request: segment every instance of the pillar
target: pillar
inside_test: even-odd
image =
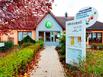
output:
[[[103,43],[103,31],[102,33],[102,45]]]
[[[46,32],[44,32],[44,43],[46,40]]]

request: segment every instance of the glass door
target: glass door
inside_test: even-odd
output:
[[[50,42],[50,32],[45,32],[46,34],[46,41],[49,42]]]
[[[60,34],[59,30],[58,32],[45,32],[46,38],[45,37],[46,40],[44,41],[49,42],[59,42]]]
[[[52,42],[54,42],[54,32],[50,32],[51,43]]]
[[[59,38],[61,37],[60,34],[59,30],[58,32],[54,32],[54,37],[55,41],[54,39],[55,42],[59,42]]]

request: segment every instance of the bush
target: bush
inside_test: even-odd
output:
[[[65,55],[65,48],[66,48],[65,44],[66,40],[65,36],[61,36],[63,37],[60,39],[61,51],[62,54]]]
[[[56,46],[56,48],[55,49],[59,52],[61,50],[61,46]]]
[[[38,49],[40,49],[40,44],[38,43],[34,44],[36,45],[32,45],[26,48],[23,48],[15,52],[13,52],[4,57],[0,58],[0,77],[19,77],[17,76],[18,74],[18,70],[21,69],[23,70],[21,70],[23,74],[24,73],[26,68],[27,67],[25,67],[27,63],[31,61],[34,55],[37,53]]]
[[[9,41],[7,42],[5,42],[5,46],[7,49],[12,48],[14,44],[12,43],[14,42]]]
[[[65,45],[65,40],[66,42],[65,36],[62,36],[62,38],[60,38],[60,45],[56,47],[56,51],[57,50],[60,57],[59,57],[61,62],[64,63],[65,61],[65,50],[66,46]]]
[[[101,43],[99,44],[98,45],[98,49],[101,50],[103,49],[103,44]]]
[[[103,44],[101,43],[92,43],[91,46],[92,49],[97,49],[102,50],[103,48]]]
[[[12,48],[14,46],[13,42],[9,41],[7,41],[6,43],[5,41],[5,46],[1,47],[0,46],[0,51],[6,51],[8,49]]]
[[[39,40],[35,42],[40,44],[40,47],[43,47],[44,43],[44,41],[43,40]]]
[[[27,47],[33,44],[31,43],[23,43],[22,45],[22,49],[23,48]]]
[[[24,43],[35,43],[35,39],[34,41],[30,36],[26,36],[23,40],[19,41],[19,45],[22,45]]]
[[[5,47],[0,47],[0,51],[4,51],[5,49]]]

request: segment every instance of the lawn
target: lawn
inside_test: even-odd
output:
[[[99,77],[103,77],[103,50],[87,50],[87,53],[86,62],[83,62],[83,64],[81,64],[80,69],[81,71],[92,74],[95,76]]]
[[[76,67],[69,65],[65,64],[63,60],[62,61],[65,71],[68,76],[69,77],[103,77],[103,50],[87,50],[86,57],[86,61],[80,62],[82,63],[78,66],[80,67]],[[63,56],[59,57],[62,58],[62,57]]]
[[[26,64],[32,60],[32,59],[40,48],[41,48],[42,45],[38,42],[39,43],[34,44],[24,48],[22,48],[17,51],[13,52],[9,54],[4,57],[0,57],[0,77],[17,77],[17,76],[19,72],[20,71],[24,72],[26,68]],[[19,69],[23,68],[22,69],[22,70]]]

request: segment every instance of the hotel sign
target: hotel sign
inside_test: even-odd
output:
[[[76,15],[77,16],[73,19],[75,20],[69,21],[67,21],[66,24],[66,62],[67,64],[76,65],[74,64],[78,65],[80,61],[86,60],[86,28],[91,26],[95,23],[97,19],[97,15],[98,15],[96,10],[95,9],[91,7],[86,7],[88,8],[84,8],[79,11]]]
[[[85,36],[86,28],[82,25],[84,25],[83,21],[79,20],[75,20],[71,21],[68,21],[66,24],[66,63],[69,64],[75,65],[76,63],[76,65],[79,64],[80,58],[81,60],[85,59],[86,55],[86,45],[85,38],[86,40]]]
[[[75,19],[82,19],[83,18],[84,19],[85,18],[84,22],[86,27],[90,27],[91,26],[96,22],[98,15],[97,10],[95,8],[89,7],[85,7],[87,8],[82,8],[76,15]]]

